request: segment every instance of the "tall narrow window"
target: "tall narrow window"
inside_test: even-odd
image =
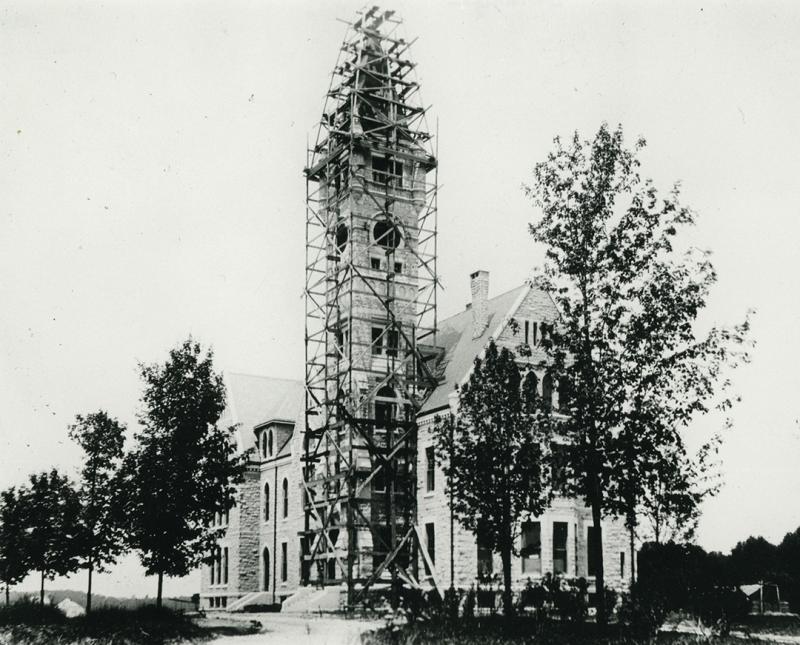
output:
[[[537,322],[533,322],[532,325],[532,340],[531,345],[535,347],[538,343],[538,328],[539,326]]]
[[[524,342],[525,344],[529,344],[530,323],[527,319],[524,323]]]
[[[281,578],[282,582],[286,582],[288,578],[288,546],[286,542],[281,543]]]
[[[398,353],[399,341],[399,335],[397,330],[389,330],[386,335],[387,342],[386,355],[390,357],[397,357]]]
[[[568,525],[566,522],[553,522],[553,574],[562,574],[567,572],[567,547]]]
[[[426,462],[426,491],[430,492],[435,490],[435,460],[434,447],[430,446],[425,448]]]
[[[620,561],[620,578],[624,580],[625,576],[625,553],[624,551],[619,553]]]
[[[587,529],[587,576],[595,576],[597,573],[597,562],[595,554],[595,551],[597,543],[597,532],[596,527],[590,525]]]
[[[372,330],[372,340],[371,351],[372,355],[379,356],[383,354],[383,328],[373,327]]]
[[[425,523],[426,545],[427,549],[431,562],[435,564],[435,527],[434,523]]]
[[[527,521],[522,523],[521,530],[521,545],[520,554],[522,558],[522,574],[541,574],[542,570],[541,565],[541,526],[539,521]]]
[[[287,518],[289,513],[289,499],[288,480],[284,477],[282,486],[283,488],[283,518]]]
[[[261,436],[261,445],[262,457],[266,458],[268,456],[267,443],[267,435],[265,431]]]
[[[477,569],[479,578],[486,578],[492,575],[493,571],[493,552],[489,545],[486,526],[484,521],[480,520],[478,524],[476,537],[477,545],[477,554],[478,564]]]
[[[216,555],[216,576],[217,584],[221,584],[222,576],[221,577],[222,572],[221,567],[222,569],[222,558],[221,549],[217,546]]]
[[[552,376],[549,372],[544,375],[542,382],[542,398],[545,408],[549,410],[552,409],[553,397],[553,380]]]
[[[215,561],[213,558],[209,566],[210,582],[211,586],[215,585]]]
[[[269,590],[270,586],[270,572],[271,566],[269,549],[264,547],[263,554],[263,590],[265,591]]]
[[[264,488],[264,520],[265,522],[269,521],[270,517],[270,508],[271,504],[269,483],[265,483]]]
[[[273,452],[273,431],[269,429],[268,436],[267,446],[268,456],[272,457]]]
[[[228,547],[223,548],[223,563],[222,568],[223,574],[222,583],[227,585],[228,581],[228,574],[229,552]]]

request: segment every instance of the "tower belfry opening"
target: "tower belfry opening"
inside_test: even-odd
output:
[[[418,587],[425,575],[434,576],[416,524],[416,485],[417,411],[436,384],[431,365],[435,356],[437,321],[437,162],[413,63],[408,57],[411,44],[398,34],[402,23],[393,12],[373,7],[363,11],[347,27],[306,166],[306,319],[305,422],[303,467],[304,523],[301,539],[302,584],[346,585],[348,606],[356,606],[371,587],[404,584]]]

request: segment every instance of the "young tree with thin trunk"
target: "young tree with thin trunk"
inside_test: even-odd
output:
[[[542,515],[551,498],[546,454],[549,442],[551,417],[537,394],[533,373],[523,375],[513,353],[490,342],[483,358],[476,359],[469,381],[458,390],[458,409],[455,416],[437,419],[435,430],[437,459],[443,467],[454,516],[463,527],[477,534],[480,524],[481,536],[492,550],[500,553],[503,567],[503,600],[505,616],[512,616],[511,557],[516,552],[515,539],[518,523],[527,517]]]
[[[139,365],[144,387],[140,417],[142,427],[136,436],[136,446],[125,458],[123,466],[124,489],[127,493],[125,509],[129,521],[128,532],[130,545],[138,551],[147,575],[158,576],[157,606],[162,606],[163,576],[183,576],[202,563],[207,562],[224,529],[212,526],[215,514],[226,512],[235,505],[236,485],[243,481],[248,455],[237,455],[232,428],[219,427],[218,422],[225,405],[225,391],[221,376],[213,371],[212,351],[203,351],[198,343],[190,339],[171,351],[165,364]]]
[[[102,572],[106,565],[113,565],[124,549],[124,526],[120,512],[120,481],[118,474],[123,456],[125,426],[101,410],[84,416],[77,414],[75,422],[69,429],[69,436],[82,448],[84,455],[80,476],[79,493],[82,507],[81,516],[81,534],[80,547],[83,566],[87,571],[86,614],[90,613],[92,606],[92,577],[95,570]]]
[[[44,605],[44,587],[46,579],[52,580],[59,575],[66,575],[77,570],[79,566],[79,541],[81,537],[79,522],[81,507],[79,496],[72,482],[53,468],[50,472],[44,472],[30,476],[29,485],[21,490],[20,502],[24,509],[26,538],[23,549],[31,568],[40,573],[40,603]]]
[[[534,182],[524,188],[543,215],[530,229],[534,240],[545,247],[546,262],[538,284],[554,296],[561,318],[547,346],[555,371],[570,381],[573,395],[564,429],[574,439],[573,468],[579,491],[591,508],[597,539],[594,543],[598,591],[604,588],[602,516],[619,511],[626,494],[631,499],[641,493],[629,486],[665,454],[661,449],[674,441],[675,434],[698,414],[706,413],[728,384],[723,369],[747,357],[740,349],[748,330],[748,322],[730,329],[714,327],[707,334],[697,334],[695,322],[717,277],[706,253],[691,248],[681,253],[675,247],[677,234],[694,222],[694,213],[680,204],[677,185],[667,196],[660,196],[651,181],[640,178],[637,152],[646,144],[641,138],[632,150],[624,147],[622,128],[612,131],[604,123],[592,141],[581,140],[577,134],[566,145],[556,138],[554,151],[534,169]],[[605,594],[598,593],[598,622],[605,622]],[[667,410],[668,422],[648,423]],[[641,432],[634,447],[623,443]],[[631,451],[644,450],[643,458],[632,458]]]
[[[25,548],[26,537],[25,510],[18,491],[13,487],[0,492],[0,582],[5,586],[5,602],[7,606],[10,602],[10,587],[22,581],[27,575],[30,569]]]

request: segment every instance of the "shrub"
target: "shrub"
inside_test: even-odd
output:
[[[474,618],[477,599],[474,585],[472,585],[466,593],[464,600],[463,613],[463,617],[469,619]]]
[[[638,582],[633,584],[630,592],[622,595],[618,616],[619,622],[629,630],[632,636],[639,638],[648,638],[655,635],[663,623],[668,613],[665,602],[658,594],[642,588]]]
[[[10,605],[0,607],[0,625],[4,626],[19,625],[40,625],[61,624],[67,621],[65,615],[55,606],[48,604],[42,605],[26,598],[18,600]]]

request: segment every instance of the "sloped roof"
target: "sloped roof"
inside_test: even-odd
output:
[[[271,420],[295,421],[302,409],[303,384],[301,381],[230,372],[224,372],[224,378],[228,393],[228,411],[231,423],[239,424],[238,430],[240,448],[245,451],[255,445],[254,427]]]
[[[449,403],[448,398],[469,370],[475,358],[485,346],[505,316],[509,314],[516,301],[529,286],[523,285],[488,300],[488,324],[481,337],[472,339],[472,311],[468,308],[440,322],[436,340],[438,346],[445,350],[438,364],[438,373],[444,372],[441,381],[420,409],[419,415],[441,408]]]

